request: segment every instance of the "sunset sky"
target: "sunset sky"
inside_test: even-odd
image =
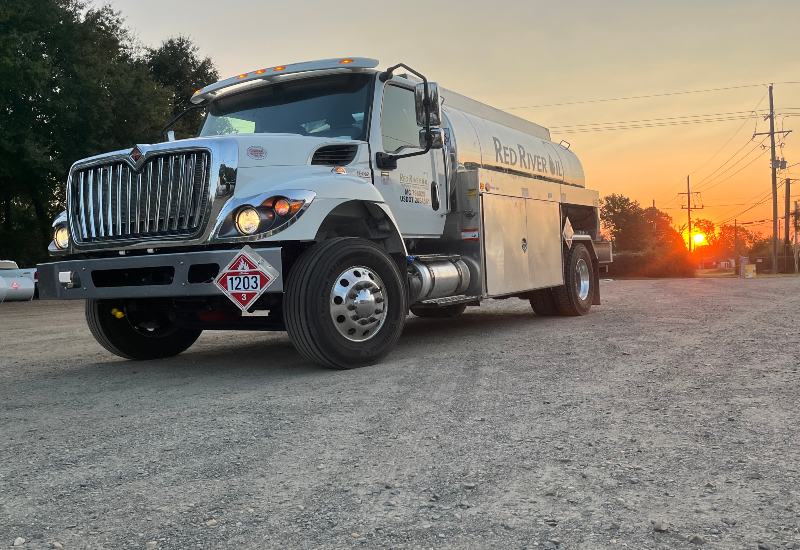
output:
[[[768,152],[757,147],[763,136],[747,145],[754,131],[765,132],[769,125],[761,118],[742,119],[751,109],[767,109],[766,86],[751,86],[775,81],[777,126],[798,130],[787,137],[781,154],[791,164],[800,162],[800,60],[795,24],[800,20],[800,3],[796,0],[724,0],[616,1],[576,0],[571,2],[511,1],[404,2],[303,0],[294,2],[239,0],[214,1],[112,0],[111,5],[122,12],[143,45],[156,45],[169,35],[186,34],[215,62],[223,77],[266,66],[313,59],[349,55],[379,58],[383,67],[402,60],[441,85],[552,128],[553,141],[568,140],[584,164],[588,185],[604,194],[623,193],[648,206],[654,200],[680,224],[686,221],[677,192],[685,191],[685,176],[691,173],[706,209],[696,214],[719,222],[737,215],[742,222],[771,217],[771,200],[744,213],[748,206],[769,195],[770,183]],[[656,124],[725,118],[735,120],[632,129],[565,133],[580,124],[665,119]],[[732,87],[738,89],[627,100],[590,102],[583,101]],[[800,176],[800,164],[779,177]],[[770,224],[750,227],[768,234]],[[800,201],[800,182],[792,195]],[[677,117],[713,114],[692,119]],[[727,165],[713,173],[739,150]]]

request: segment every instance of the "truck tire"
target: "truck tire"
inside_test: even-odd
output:
[[[155,311],[145,316],[132,312],[128,313],[126,307],[115,300],[94,300],[90,299],[86,301],[85,314],[90,331],[98,343],[110,352],[120,357],[133,360],[147,360],[174,356],[186,350],[199,338],[203,330],[182,328],[172,321],[167,311],[161,312]]]
[[[565,260],[564,285],[552,289],[552,293],[558,313],[565,316],[580,316],[588,314],[592,305],[595,288],[595,281],[593,275],[593,267],[592,258],[585,245],[575,242],[569,251]]]
[[[530,295],[530,304],[537,316],[553,316],[559,314],[551,288],[545,288],[543,289],[535,290]]]
[[[410,310],[415,316],[423,318],[452,318],[457,317],[466,311],[467,304],[452,304],[454,305],[440,306],[439,307],[422,305],[411,306]]]
[[[315,244],[303,253],[291,269],[286,284],[284,298],[284,312],[286,329],[296,348],[306,359],[330,368],[344,369],[373,364],[385,356],[395,345],[402,331],[408,309],[406,289],[399,268],[392,258],[373,242],[359,238],[344,237],[332,239]]]

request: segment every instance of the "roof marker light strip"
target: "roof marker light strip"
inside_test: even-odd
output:
[[[347,57],[303,62],[260,69],[228,78],[206,86],[196,91],[191,98],[191,103],[198,104],[213,97],[221,90],[231,86],[255,80],[268,80],[275,76],[305,72],[327,70],[339,68],[346,68],[351,70],[375,68],[378,64],[378,60],[369,58]]]

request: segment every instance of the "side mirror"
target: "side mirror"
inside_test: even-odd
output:
[[[167,136],[167,140],[168,142],[172,142],[176,139],[174,130],[169,130],[166,135]]]
[[[430,149],[442,149],[444,141],[443,130],[440,128],[431,128],[431,136],[432,140],[431,142]],[[419,138],[420,148],[426,148],[427,144],[427,133],[424,128],[419,131]]]
[[[427,107],[430,114],[430,127],[436,127],[441,126],[440,102],[438,84],[433,82],[427,83],[429,101]],[[422,82],[415,85],[415,102],[416,118],[417,125],[424,127],[426,122],[425,87],[425,83]]]

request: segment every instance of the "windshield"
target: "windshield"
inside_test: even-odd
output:
[[[366,122],[369,106],[372,75],[349,73],[308,78],[278,83],[224,96],[210,104],[200,135],[205,136],[264,133],[285,133],[332,138],[330,137],[366,140]]]

